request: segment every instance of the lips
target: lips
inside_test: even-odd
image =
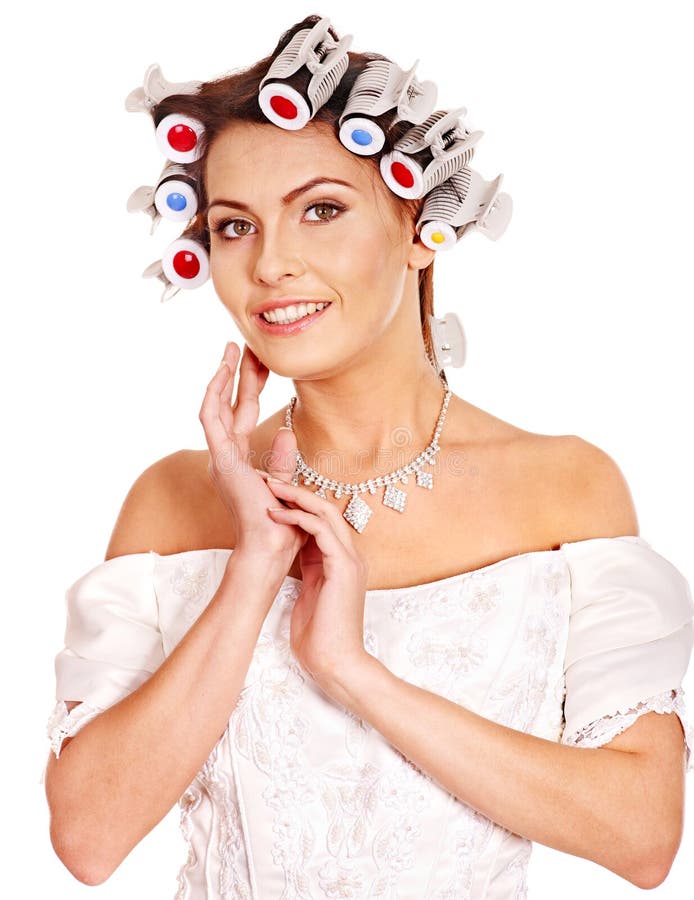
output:
[[[331,307],[333,303],[330,303],[322,309],[290,323],[272,323],[267,321],[261,314],[257,314],[253,317],[259,328],[266,333],[279,336],[295,334],[313,326]]]
[[[302,297],[298,297],[290,298],[286,297],[284,298],[278,298],[274,300],[267,300],[254,309],[252,314],[256,316],[273,309],[282,308],[292,305],[297,305],[301,303],[330,303],[326,298]]]

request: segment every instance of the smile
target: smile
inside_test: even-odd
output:
[[[333,303],[327,303],[326,305],[312,313],[308,313],[291,322],[270,322],[266,320],[262,314],[257,314],[253,317],[260,329],[269,334],[282,335],[290,335],[304,330],[312,326],[314,322],[323,316]]]

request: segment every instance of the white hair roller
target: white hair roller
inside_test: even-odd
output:
[[[258,98],[259,104],[266,117],[274,124],[288,130],[298,130],[304,127],[331,96],[349,66],[347,52],[352,40],[352,35],[345,35],[337,44],[329,34],[330,20],[325,16],[310,29],[303,29],[296,34],[273,62],[260,84]],[[305,97],[297,90],[283,81],[305,66],[312,74]]]
[[[421,123],[430,114],[436,104],[437,88],[433,82],[427,81],[420,83],[414,76],[418,59],[407,73],[390,60],[371,60],[357,77],[351,90],[344,110],[339,120],[339,138],[346,148],[359,155],[373,155],[382,149],[386,138],[383,131],[373,118],[395,108],[396,112],[393,122],[403,120],[414,123]]]
[[[465,167],[434,189],[427,195],[416,227],[424,244],[434,250],[450,250],[472,225],[492,240],[499,239],[508,225],[512,212],[512,201],[510,195],[499,192],[504,177],[501,173],[493,182],[486,182],[475,170]]]

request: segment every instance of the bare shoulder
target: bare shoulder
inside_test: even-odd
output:
[[[205,530],[210,520],[210,508],[214,506],[216,493],[207,473],[208,450],[182,449],[166,456],[146,468],[135,480],[124,499],[108,544],[105,559],[153,550],[161,554],[170,554],[205,546]]]
[[[542,547],[556,548],[563,542],[599,537],[613,537],[638,534],[638,524],[631,492],[619,465],[606,451],[575,434],[549,434],[526,430],[456,396],[452,403],[451,427],[445,436],[449,450],[461,456],[468,478],[452,478],[451,491],[460,491],[459,505],[470,512],[479,532],[500,536],[499,547],[485,546],[484,552],[475,553],[478,557],[500,558],[504,555]]]
[[[639,529],[637,515],[632,495],[624,474],[616,461],[603,449],[577,435],[543,436],[545,445],[543,451],[547,458],[547,471],[555,480],[555,486],[550,488],[556,495],[559,506],[565,517],[562,534],[565,541],[581,540],[596,537],[616,537],[626,535],[638,535]]]
[[[213,483],[208,470],[209,450],[205,449],[181,449],[156,461],[138,476],[126,496],[116,522],[106,553],[106,558],[153,550],[162,555],[200,549],[219,548],[233,549],[235,545],[232,520]],[[262,464],[264,451],[278,427],[283,421],[283,408],[257,425],[250,436],[251,458]]]

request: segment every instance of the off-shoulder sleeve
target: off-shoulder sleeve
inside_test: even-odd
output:
[[[615,538],[595,538],[561,545],[569,566],[571,582],[571,611],[564,669],[566,689],[562,743],[594,747],[607,743],[646,712],[677,713],[685,733],[687,770],[694,769],[694,731],[688,720],[682,685],[688,666],[694,641],[694,605],[689,584],[681,572],[639,535]]]
[[[139,687],[163,662],[164,656],[153,576],[158,554],[151,551],[112,558],[98,565],[82,576],[67,589],[65,596],[67,611],[64,648],[55,656],[56,704],[47,724],[47,731],[55,757],[59,758],[63,739],[75,734],[94,717]],[[69,712],[65,704],[66,699],[83,701]]]

